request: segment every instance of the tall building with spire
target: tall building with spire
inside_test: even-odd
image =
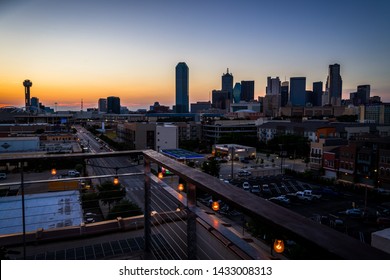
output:
[[[186,63],[185,62],[181,62],[179,63],[178,63],[175,70],[176,70],[176,103],[174,111],[177,113],[189,113],[189,69]]]
[[[229,69],[227,69],[227,73],[224,73],[222,76],[222,91],[226,91],[230,94],[228,94],[230,100],[232,100],[233,86],[233,76],[230,72],[229,74]]]
[[[334,65],[329,65],[329,71],[326,83],[326,88],[325,92],[326,96],[326,104],[329,104],[335,106],[339,106],[341,105],[342,93],[342,81],[340,73],[340,65],[338,64],[332,64]]]

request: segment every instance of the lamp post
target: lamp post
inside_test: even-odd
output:
[[[235,179],[234,178],[234,147],[232,144],[231,149],[231,180]]]

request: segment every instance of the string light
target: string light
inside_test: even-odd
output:
[[[285,246],[284,245],[284,241],[280,239],[277,239],[274,241],[273,248],[276,253],[283,253],[284,251]]]
[[[184,190],[184,186],[181,182],[178,186],[178,188],[179,192],[185,191]]]
[[[118,176],[115,176],[113,181],[114,185],[118,185],[119,184],[119,180]]]
[[[211,210],[218,211],[220,208],[220,206],[218,201],[213,201],[212,204],[211,208],[213,209]]]

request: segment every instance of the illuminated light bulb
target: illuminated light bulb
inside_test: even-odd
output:
[[[178,189],[181,193],[184,189],[184,186],[181,182],[178,186]]]
[[[284,251],[285,246],[284,245],[284,241],[280,239],[276,239],[274,242],[273,247],[275,252],[279,253],[283,253]]]
[[[215,202],[212,202],[212,206],[211,207],[214,211],[218,211],[220,208],[220,206],[218,202],[217,201],[213,201]]]
[[[158,178],[161,179],[163,179],[163,173],[161,172],[158,173]]]
[[[114,185],[118,185],[119,183],[119,178],[116,176],[115,176],[113,181]]]
[[[57,174],[57,172],[55,168],[54,167],[51,171],[51,175],[53,175],[53,176]]]

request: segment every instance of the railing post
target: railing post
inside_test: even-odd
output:
[[[144,246],[145,256],[148,259],[151,252],[151,181],[150,177],[151,173],[151,168],[150,159],[146,158],[144,160],[144,234],[145,242]]]
[[[22,161],[20,162],[21,166],[21,187],[22,205],[22,217],[23,235],[23,259],[26,260],[26,226],[25,207],[25,199],[24,180],[24,161]]]
[[[197,244],[196,239],[197,241],[196,222],[196,215],[194,211],[196,206],[196,188],[194,184],[188,183],[187,186],[187,208],[188,206],[187,213],[187,255],[189,260],[193,260],[196,259],[197,253]]]

